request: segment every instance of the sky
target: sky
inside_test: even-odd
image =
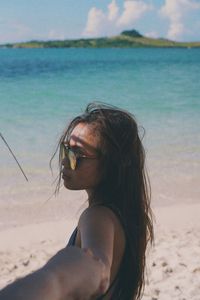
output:
[[[135,29],[144,35],[155,38],[160,37],[178,41],[200,41],[200,0],[0,0],[0,44],[24,41],[35,40],[76,39],[80,38],[101,37],[117,35],[124,30],[128,30]]]

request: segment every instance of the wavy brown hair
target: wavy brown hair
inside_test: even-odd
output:
[[[126,237],[126,247],[122,263],[120,267],[118,280],[112,295],[112,300],[126,300],[141,299],[145,284],[145,278],[146,252],[148,243],[153,242],[154,236],[153,231],[152,212],[150,206],[150,185],[145,166],[145,152],[139,134],[139,130],[137,124],[133,115],[126,111],[109,105],[98,103],[90,103],[83,114],[73,119],[64,132],[60,139],[59,144],[70,137],[71,132],[78,123],[83,122],[89,124],[93,124],[101,139],[101,155],[103,172],[103,176],[101,181],[95,192],[101,200],[103,205],[115,208],[120,214]],[[56,192],[59,191],[61,176],[61,158],[60,161],[60,172]],[[94,195],[94,203],[96,197]]]

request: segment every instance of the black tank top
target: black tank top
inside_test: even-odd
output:
[[[125,254],[124,255],[121,262],[120,266],[115,278],[114,279],[107,290],[104,294],[97,298],[96,299],[96,300],[100,300],[104,298],[115,284],[117,284],[117,282],[119,278],[121,267],[122,267]],[[100,205],[103,206],[110,208],[117,216],[119,219],[121,223],[123,228],[124,228],[124,225],[122,217],[120,212],[116,207],[109,205],[98,204],[100,207]],[[75,244],[77,234],[78,230],[77,227],[76,227],[73,232],[69,239],[69,240],[66,247],[70,246],[74,246]],[[126,253],[126,250],[125,251]],[[112,299],[112,296],[111,297]]]

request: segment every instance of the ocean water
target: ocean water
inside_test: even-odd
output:
[[[198,202],[200,197],[200,136],[199,132],[200,124],[200,49],[149,49],[0,49],[0,130],[15,153],[29,179],[27,184],[13,159],[0,139],[0,200],[14,203],[26,201],[33,201],[37,198],[48,198],[53,189],[52,183],[56,176],[56,162],[54,166],[54,177],[52,177],[49,167],[49,161],[55,149],[59,137],[69,120],[84,110],[86,104],[92,101],[103,101],[126,109],[134,114],[140,126],[145,127],[145,136],[143,140],[147,154],[147,166],[152,186],[152,200],[155,205],[167,205],[175,203],[185,203]]]

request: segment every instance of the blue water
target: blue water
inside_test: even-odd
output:
[[[61,133],[69,119],[83,111],[87,103],[94,100],[105,102],[119,106],[132,112],[135,116],[139,124],[144,126],[146,132],[144,143],[147,153],[147,164],[152,183],[153,193],[153,201],[157,204],[167,204],[179,201],[192,202],[199,201],[200,191],[199,184],[200,164],[200,49],[150,49],[0,49],[0,129],[22,164],[29,178],[29,189],[44,195],[48,189],[51,176],[48,167],[48,163]],[[11,197],[17,201],[27,187],[13,160],[0,140],[0,176],[1,198],[6,200]]]

